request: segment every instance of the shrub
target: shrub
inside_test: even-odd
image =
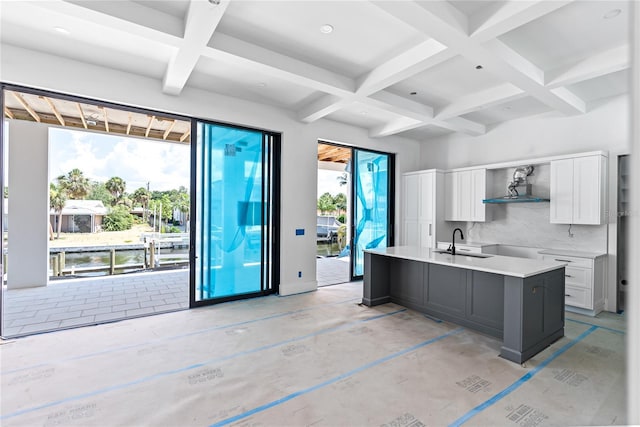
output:
[[[341,215],[337,217],[337,221],[338,221],[344,224],[345,222],[345,216],[346,215],[342,214]]]
[[[181,233],[182,231],[181,229],[175,226],[170,226],[167,232],[170,233]]]
[[[106,231],[121,231],[131,229],[133,224],[133,216],[129,213],[127,208],[122,206],[115,206],[111,211],[103,220],[103,229]]]

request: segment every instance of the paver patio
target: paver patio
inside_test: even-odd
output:
[[[3,297],[3,336],[8,337],[48,331],[62,328],[100,323],[121,319],[189,308],[189,269],[138,273],[90,278],[53,280],[45,287],[4,290]]]

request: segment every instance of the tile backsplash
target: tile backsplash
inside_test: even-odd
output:
[[[490,222],[464,223],[466,240],[472,241],[531,247],[573,250],[595,252],[607,252],[607,225],[581,225],[549,224],[550,206],[549,201],[539,203],[515,203],[486,205],[491,218]],[[550,186],[550,165],[535,165],[533,173],[529,177],[529,182],[532,186],[532,195],[541,197],[549,198]],[[489,171],[491,183],[488,197],[501,197],[507,193],[507,186],[511,180],[515,168],[509,168]]]

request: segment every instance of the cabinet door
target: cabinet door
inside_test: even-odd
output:
[[[431,172],[419,174],[419,220],[429,222],[433,221],[434,215],[434,174]]]
[[[466,318],[475,322],[499,330],[503,330],[504,312],[504,276],[496,274],[476,271],[471,271],[471,280],[468,284],[467,295],[467,305]]]
[[[389,269],[389,277],[393,279],[390,288],[390,295],[394,300],[401,304],[407,304],[408,303],[423,306],[424,284],[424,267],[426,264],[422,262],[393,258],[389,257],[388,261]]]
[[[464,221],[472,221],[472,202],[473,194],[472,175],[472,171],[462,171],[457,173],[458,174],[456,186],[456,196],[459,208],[458,215],[459,220]]]
[[[436,264],[429,264],[427,289],[425,297],[426,306],[432,310],[465,319],[467,270],[459,268],[454,268]]]
[[[420,230],[420,246],[424,247],[431,248],[435,247],[435,242],[434,238],[435,236],[433,223],[424,221],[421,221],[419,226]]]
[[[574,174],[573,169],[574,163],[573,159],[560,160],[552,161],[550,165],[550,223],[570,224],[573,223],[573,186]]]
[[[458,208],[457,195],[457,172],[450,172],[445,174],[445,220],[450,221],[454,221],[458,220],[457,213]]]
[[[603,213],[603,202],[604,198],[601,191],[602,185],[602,167],[601,162],[602,156],[579,157],[573,160],[573,224],[601,224]]]
[[[412,246],[421,246],[420,237],[420,223],[416,220],[405,220],[403,223],[403,235],[402,244]]]
[[[415,174],[403,175],[403,183],[404,211],[403,215],[405,220],[418,220],[419,209],[418,198],[420,190],[419,189],[419,175]]]
[[[484,222],[486,219],[486,205],[481,201],[486,198],[486,182],[487,172],[485,168],[471,171],[472,190],[471,191],[471,221]]]

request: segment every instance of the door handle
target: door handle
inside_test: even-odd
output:
[[[555,261],[562,262],[572,262],[571,260],[559,259],[555,259]]]
[[[428,235],[431,236],[432,234],[432,224],[429,224],[429,231]]]
[[[570,277],[568,278],[572,277],[573,277],[573,276],[566,274],[565,273],[565,277]]]

